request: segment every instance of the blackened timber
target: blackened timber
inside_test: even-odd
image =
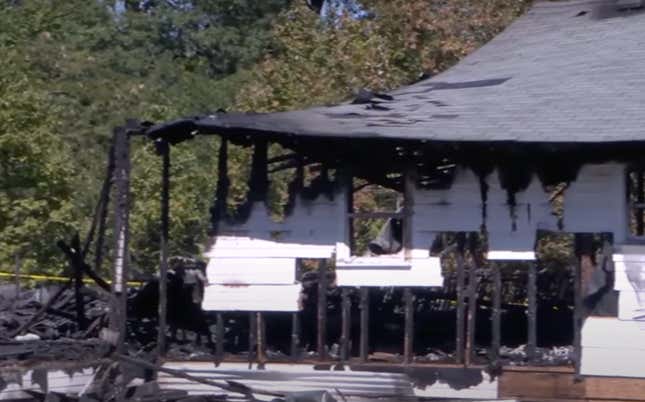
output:
[[[114,181],[116,192],[114,210],[114,217],[115,255],[113,261],[113,272],[110,326],[111,338],[115,343],[117,353],[123,353],[126,330],[126,304],[129,251],[128,247],[129,237],[129,191],[130,171],[129,138],[128,131],[122,127],[118,127],[114,133],[115,159]]]
[[[110,195],[113,183],[112,184],[115,166],[114,143],[109,150],[108,163],[106,175],[106,184],[105,191],[102,195],[101,205],[102,207],[97,229],[97,237],[95,246],[94,263],[94,272],[101,272],[103,257],[103,250],[105,239],[105,235],[107,224],[107,219],[109,207]]]
[[[293,312],[292,315],[291,340],[291,347],[290,356],[292,361],[297,361],[300,356],[299,350],[300,346],[300,331],[299,312]]]
[[[220,144],[218,155],[218,178],[216,187],[215,204],[211,210],[211,230],[212,234],[216,233],[218,224],[226,215],[228,191],[230,186],[230,180],[228,176],[228,143],[226,138],[222,138]]]
[[[262,312],[256,312],[257,326],[257,353],[258,369],[264,369],[267,360],[266,355],[266,323]]]
[[[574,264],[573,269],[574,295],[573,329],[574,333],[573,346],[574,366],[576,375],[579,376],[581,372],[581,365],[582,343],[581,335],[582,319],[582,310],[583,306],[582,299],[581,274],[581,259],[577,258]]]
[[[361,287],[360,290],[360,360],[363,362],[367,362],[369,353],[369,287]]]
[[[413,349],[414,341],[414,296],[411,288],[407,287],[404,290],[405,319],[404,330],[404,363],[409,364],[413,362],[414,353]]]
[[[501,311],[502,289],[501,265],[494,262],[489,262],[492,271],[493,287],[492,327],[492,338],[490,354],[491,361],[495,362],[499,357],[501,342]]]
[[[319,359],[324,360],[326,359],[326,346],[327,324],[327,277],[326,260],[320,260],[318,270],[318,284],[317,317],[317,351]]]
[[[223,313],[218,312],[216,316],[216,363],[218,364],[223,361],[224,353],[225,330],[224,325],[224,320]]]
[[[341,361],[345,362],[349,359],[351,351],[350,352],[351,339],[350,341],[351,327],[351,300],[349,296],[349,288],[342,288],[341,299],[342,297],[341,305],[342,313],[341,311],[342,319],[341,331],[340,348],[340,355]]]
[[[527,313],[527,318],[528,322],[527,329],[527,357],[529,362],[533,361],[536,357],[537,339],[537,266],[535,262],[530,262],[528,266],[527,300],[528,304]]]
[[[478,281],[477,271],[478,267],[477,260],[477,236],[472,233],[469,237],[470,252],[471,258],[471,263],[469,266],[468,291],[467,333],[466,340],[465,365],[471,365],[474,356],[475,342],[476,318],[477,307]]]
[[[257,333],[257,321],[256,316],[254,312],[248,312],[249,323],[248,358],[248,368],[251,369],[256,357]]]
[[[458,233],[457,238],[456,258],[457,280],[457,297],[456,320],[456,340],[455,338],[456,350],[455,355],[457,364],[464,363],[465,320],[465,280],[464,253],[465,233]]]
[[[636,202],[641,205],[645,202],[645,198],[644,173],[641,169],[635,172],[637,184],[637,193]],[[636,224],[636,235],[641,237],[644,233],[644,220],[643,208],[635,208],[636,218],[635,216]]]
[[[249,186],[249,201],[264,201],[269,188],[268,173],[268,144],[266,140],[257,140],[254,144],[254,148]]]
[[[165,355],[166,343],[167,309],[167,286],[168,264],[168,247],[169,225],[170,169],[170,145],[165,141],[158,141],[156,144],[162,159],[161,196],[161,214],[160,218],[161,224],[160,249],[159,293],[158,316],[157,359]]]

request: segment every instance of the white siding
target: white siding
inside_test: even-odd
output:
[[[205,310],[220,311],[263,311],[294,312],[300,310],[301,284],[295,284],[293,285],[250,285],[246,286],[212,285],[206,286],[202,308]]]
[[[571,232],[614,232],[614,243],[620,243],[624,240],[627,233],[627,215],[625,165],[613,163],[594,165],[584,165],[579,172],[575,181],[571,183],[564,193],[564,214],[563,219],[564,231]]]

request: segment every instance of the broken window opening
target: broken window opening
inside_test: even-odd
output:
[[[352,198],[349,215],[351,256],[372,256],[398,254],[402,249],[403,225],[403,194],[398,191],[368,182],[362,179],[354,179]]]

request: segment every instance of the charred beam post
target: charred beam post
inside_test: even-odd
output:
[[[369,355],[369,287],[361,287],[360,290],[360,360],[367,363]]]
[[[327,266],[325,260],[320,260],[318,268],[318,284],[317,317],[317,352],[320,360],[326,360],[327,321]]]
[[[456,363],[460,364],[464,363],[465,324],[465,274],[464,259],[465,233],[461,232],[457,234],[457,245],[455,259],[456,259],[457,279],[457,297],[456,320],[456,349],[455,353]]]
[[[257,331],[257,322],[256,315],[253,311],[248,313],[249,322],[248,359],[248,368],[251,369],[254,361],[256,360]]]
[[[82,253],[80,249],[80,239],[77,233],[72,240],[72,247],[75,251],[71,260],[70,261],[73,272],[74,278],[75,309],[77,326],[79,330],[86,330],[86,321],[84,303],[82,291],[83,287],[83,268],[84,262]]]
[[[168,262],[169,218],[170,176],[170,147],[168,142],[164,140],[160,140],[155,143],[158,152],[162,158],[161,197],[160,204],[161,210],[160,259],[159,282],[158,327],[157,344],[157,360],[165,356],[166,344],[167,310],[167,284]]]
[[[114,144],[112,144],[109,152],[107,169],[106,170],[106,177],[103,191],[101,197],[101,210],[98,223],[94,257],[94,272],[98,275],[101,271],[103,259],[103,251],[105,239],[105,234],[107,226],[107,219],[109,207],[110,195],[112,186],[113,176],[115,168],[115,153]]]
[[[293,312],[292,315],[291,340],[291,347],[290,356],[291,360],[295,362],[300,358],[300,354],[299,350],[300,346],[300,327],[299,312]]]
[[[218,177],[215,198],[215,203],[211,210],[211,234],[216,234],[217,232],[218,223],[223,219],[226,214],[228,192],[230,185],[230,180],[228,176],[228,143],[226,138],[222,137],[218,153]]]
[[[412,226],[412,220],[414,213],[414,196],[416,184],[416,170],[413,168],[407,168],[404,174],[403,215],[404,213],[402,232],[402,242],[404,253],[406,260],[412,257],[413,242],[412,235],[413,231]]]
[[[224,355],[224,341],[225,333],[224,320],[223,313],[218,312],[216,316],[216,365],[218,365],[223,361]]]
[[[636,184],[637,191],[636,198],[636,202],[641,205],[645,202],[645,197],[644,172],[641,170],[636,170],[636,176],[637,186]],[[635,216],[636,224],[636,234],[641,237],[644,233],[644,212],[643,208],[636,208],[635,210],[636,218]]]
[[[129,131],[124,127],[115,128],[113,139],[115,152],[115,159],[114,180],[116,191],[114,210],[114,219],[115,253],[113,265],[112,293],[110,311],[109,340],[115,344],[117,353],[123,353],[126,331],[126,318],[127,284],[129,252],[128,246],[129,238],[129,196],[130,175]]]
[[[492,261],[489,262],[492,273],[493,286],[492,327],[492,336],[491,349],[489,355],[491,361],[495,362],[499,359],[499,355],[501,346],[501,312],[502,290],[502,284],[501,265]]]
[[[536,356],[537,340],[537,262],[529,262],[528,269],[527,298],[528,305],[527,312],[527,357],[529,362],[534,361]]]
[[[404,290],[405,321],[404,328],[404,363],[409,364],[413,362],[414,356],[414,352],[413,348],[414,344],[414,302],[415,298],[411,288],[407,287]]]
[[[470,233],[468,240],[470,254],[471,256],[471,264],[469,265],[468,280],[468,300],[467,323],[467,327],[465,359],[465,365],[471,365],[473,360],[475,345],[476,314],[477,310],[478,281],[477,272],[478,267],[477,258],[477,253],[478,237],[476,233]]]
[[[258,369],[264,369],[267,360],[266,355],[266,322],[264,316],[262,312],[256,312],[257,326],[257,353]]]
[[[575,252],[576,260],[573,269],[574,293],[574,308],[573,321],[574,338],[573,342],[574,352],[574,362],[576,377],[580,376],[581,361],[582,353],[582,344],[581,331],[587,313],[583,302],[585,289],[585,266],[590,264],[594,254],[593,245],[593,235],[588,233],[577,233],[575,236]]]
[[[342,323],[340,345],[340,357],[342,362],[348,362],[351,353],[350,349],[351,345],[351,300],[349,294],[350,290],[347,288],[343,288],[341,295]]]

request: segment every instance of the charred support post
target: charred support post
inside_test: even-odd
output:
[[[266,324],[263,313],[257,311],[256,315],[257,323],[257,353],[258,369],[264,369],[266,362]]]
[[[75,308],[77,325],[79,330],[86,330],[86,321],[84,303],[82,291],[83,285],[83,265],[82,256],[79,249],[76,247],[80,247],[80,240],[76,234],[73,245],[77,249],[77,253],[70,267],[73,269],[74,279]],[[81,261],[77,260],[81,259]]]
[[[574,288],[574,320],[573,324],[574,336],[573,346],[574,348],[574,363],[577,377],[580,376],[582,345],[581,331],[587,313],[583,302],[585,289],[585,265],[589,265],[589,271],[591,271],[591,263],[594,254],[593,243],[593,235],[588,233],[579,233],[575,235],[575,249],[576,261],[573,272]]]
[[[167,283],[168,261],[169,212],[170,182],[170,147],[167,141],[161,140],[156,143],[158,153],[162,156],[161,201],[161,214],[160,259],[159,284],[158,326],[157,349],[157,358],[160,359],[165,355],[166,345],[167,309]]]
[[[527,329],[527,357],[529,362],[534,361],[536,356],[537,340],[537,264],[534,262],[529,262],[528,271],[527,296],[528,301],[527,318],[528,322]]]
[[[216,364],[219,365],[223,361],[224,355],[224,339],[225,335],[224,320],[223,313],[219,312],[217,313],[216,330]]]
[[[478,267],[477,260],[477,252],[478,238],[476,234],[471,233],[468,240],[471,259],[471,263],[469,266],[468,291],[468,302],[467,325],[465,364],[468,365],[472,364],[474,355],[475,343],[476,315],[477,308],[478,282],[477,271]]]
[[[342,323],[340,345],[340,357],[342,362],[347,362],[350,356],[351,340],[350,341],[351,333],[351,300],[349,296],[349,288],[343,288],[341,296],[342,300],[341,303],[342,313]]]
[[[114,211],[115,231],[115,252],[113,268],[112,295],[110,309],[110,328],[109,340],[115,343],[117,353],[123,353],[126,330],[126,304],[129,251],[128,247],[129,235],[129,191],[130,171],[129,138],[128,131],[123,126],[115,129],[113,138],[115,153],[115,161],[114,180],[116,191]]]
[[[414,296],[411,288],[407,287],[404,290],[405,319],[404,332],[404,363],[409,364],[413,362],[414,354],[413,346],[414,342]]]
[[[291,347],[290,356],[292,361],[297,361],[300,357],[299,349],[300,347],[300,326],[299,313],[295,311],[292,315],[291,341]]]
[[[492,272],[493,289],[492,324],[492,338],[490,354],[490,360],[495,362],[499,359],[499,355],[501,344],[501,311],[502,289],[502,283],[501,268],[500,264],[491,261],[489,262]]]
[[[456,262],[457,276],[457,298],[456,321],[456,351],[455,355],[457,364],[464,363],[465,326],[465,282],[464,259],[465,233],[461,232],[457,234]]]
[[[360,360],[367,363],[369,355],[369,287],[361,287],[360,290]]]
[[[218,178],[215,197],[215,204],[211,210],[211,234],[217,233],[217,225],[224,217],[226,213],[228,192],[230,185],[230,181],[228,175],[228,144],[226,138],[222,138],[221,141],[218,153]]]
[[[325,260],[320,260],[318,270],[318,289],[317,312],[317,352],[320,360],[326,360],[327,356],[326,353],[327,319],[327,269]]]
[[[114,143],[109,150],[108,162],[104,187],[101,197],[101,207],[97,230],[97,237],[95,246],[94,263],[94,272],[98,275],[101,271],[103,259],[103,250],[105,239],[105,233],[107,225],[107,219],[109,207],[110,195],[112,185],[113,175],[115,168],[115,154]]]
[[[249,312],[249,334],[248,357],[248,368],[251,369],[253,363],[256,359],[257,332],[257,322],[256,313],[252,312]]]

